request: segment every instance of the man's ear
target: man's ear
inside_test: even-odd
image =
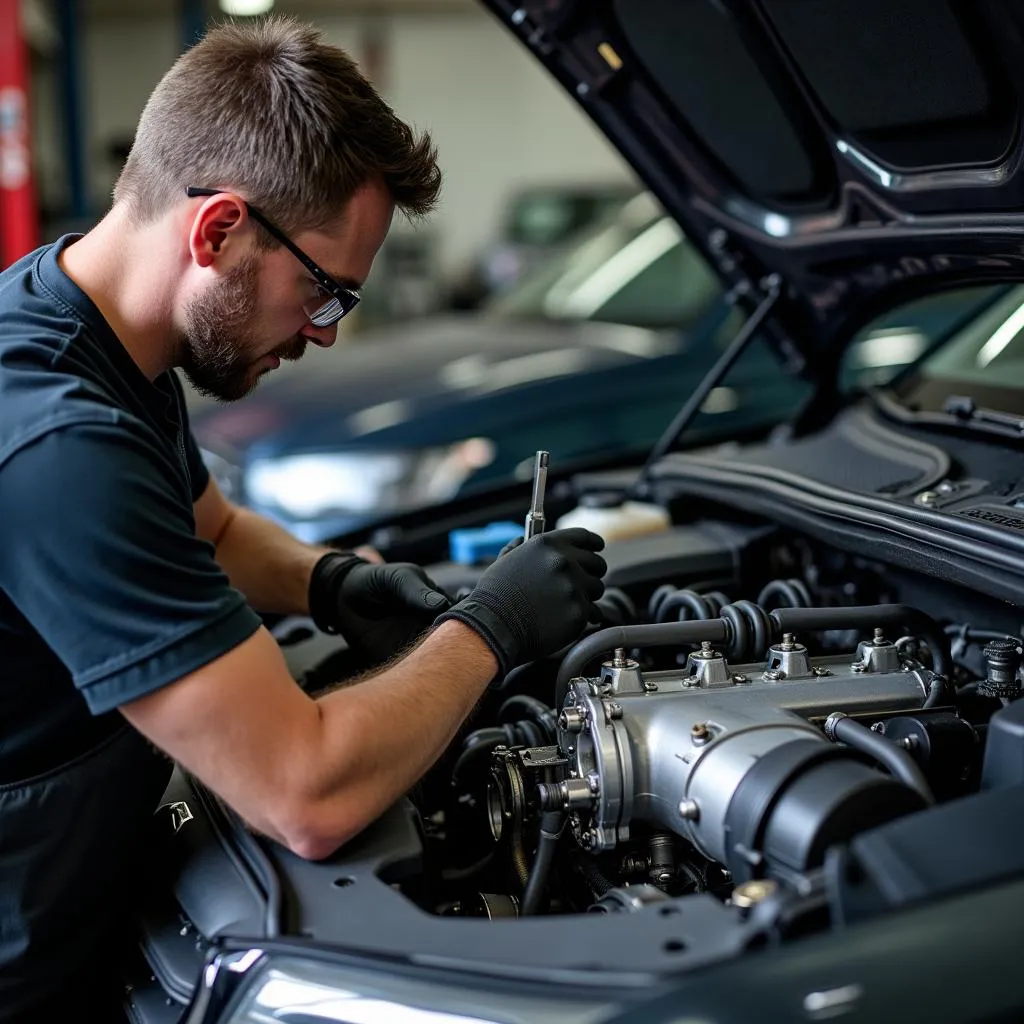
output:
[[[238,196],[228,191],[207,198],[194,214],[189,233],[189,248],[193,260],[199,267],[208,268],[222,255],[225,247],[232,239],[237,237],[247,224],[248,212],[245,202]]]

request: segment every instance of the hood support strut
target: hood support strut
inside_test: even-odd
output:
[[[751,316],[742,326],[733,340],[695,389],[683,407],[654,446],[632,490],[634,497],[648,497],[650,492],[649,475],[651,467],[673,448],[691,424],[712,391],[728,373],[739,358],[779,299],[783,287],[779,274],[771,274],[761,281],[764,294]]]

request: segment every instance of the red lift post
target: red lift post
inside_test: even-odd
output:
[[[21,0],[0,0],[0,268],[7,266],[38,246],[38,220],[32,170],[29,113],[29,61],[26,43],[23,36],[20,13]]]

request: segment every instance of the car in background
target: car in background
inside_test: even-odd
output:
[[[232,499],[276,519],[306,541],[322,542],[381,518],[508,483],[529,474],[536,449],[547,449],[557,467],[582,469],[610,458],[626,461],[649,449],[744,321],[714,273],[650,193],[640,193],[479,313],[440,315],[369,330],[347,347],[309,350],[302,361],[280,367],[244,401],[226,405],[188,393],[193,429],[215,478]],[[757,339],[724,383],[709,394],[691,434],[696,439],[767,430],[791,413],[810,392],[806,382],[784,371],[784,358],[764,339]],[[845,383],[882,383],[988,300],[984,294],[955,292],[927,298],[878,323],[852,345],[845,366]]]
[[[479,308],[490,296],[503,293],[512,287],[533,268],[560,251],[581,231],[609,214],[638,193],[639,185],[615,182],[576,182],[553,184],[536,184],[524,187],[515,192],[505,207],[502,226],[497,239],[474,256],[462,273],[456,276],[447,301],[451,309],[469,310]]]

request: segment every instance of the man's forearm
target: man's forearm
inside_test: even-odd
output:
[[[496,659],[479,636],[461,623],[447,622],[434,631],[415,651],[374,677],[371,684],[341,689],[319,698],[319,740],[302,750],[309,763],[308,778],[317,780],[305,801],[305,825],[312,830],[300,843],[308,857],[324,856],[376,818],[436,762],[474,706],[497,669]]]
[[[262,613],[307,615],[309,583],[314,565],[328,549],[304,544],[274,522],[247,509],[233,507],[231,517],[216,543],[216,558],[234,586],[243,593],[251,606]]]

